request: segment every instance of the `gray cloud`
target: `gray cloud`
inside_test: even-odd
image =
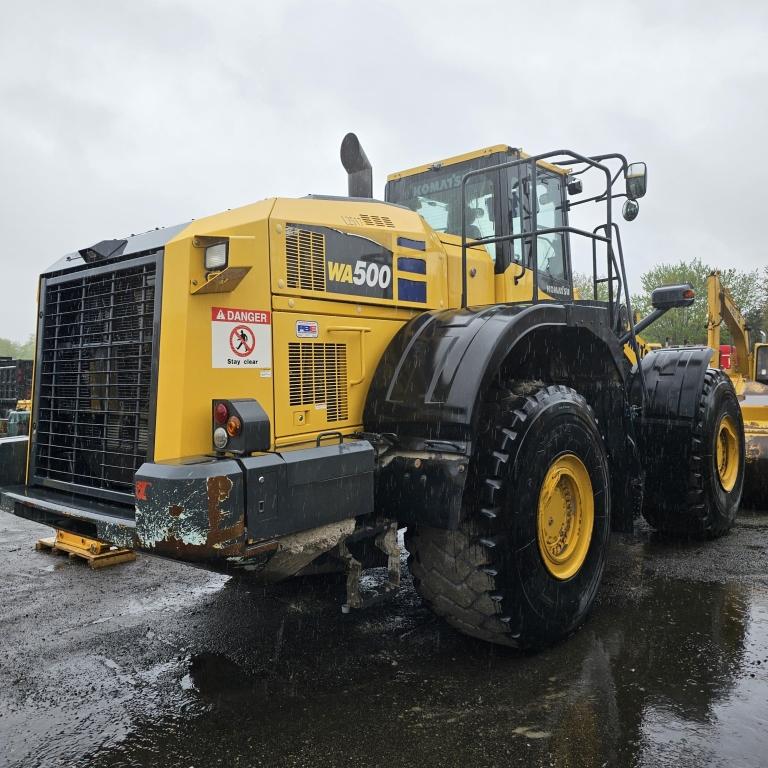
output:
[[[99,240],[172,224],[269,196],[344,192],[345,182],[338,160],[338,144],[346,130],[357,130],[374,164],[376,189],[380,192],[387,172],[490,144],[507,143],[535,152],[566,146],[588,154],[615,150],[649,163],[649,190],[639,220],[622,228],[631,282],[653,263],[697,256],[714,263],[748,269],[768,263],[762,240],[762,139],[767,134],[768,8],[762,3],[666,2],[622,3],[308,2],[261,3],[155,2],[105,3],[88,0],[76,3],[32,2],[5,7],[0,32],[0,216],[3,263],[12,287],[0,303],[0,335],[21,339],[33,329],[36,274],[61,254]]]

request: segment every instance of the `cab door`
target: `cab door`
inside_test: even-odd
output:
[[[538,166],[535,190],[529,164],[524,164],[504,170],[506,194],[502,196],[502,220],[506,235],[520,235],[533,232],[535,207],[536,231],[567,227],[567,203],[565,191],[565,176]],[[571,300],[573,296],[568,235],[564,232],[551,232],[536,236],[537,294],[538,300]],[[532,236],[517,238],[501,245],[497,267],[497,300],[507,302],[528,302],[533,301]]]

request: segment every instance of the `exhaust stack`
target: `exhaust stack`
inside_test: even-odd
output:
[[[373,198],[372,167],[363,149],[357,136],[353,133],[348,133],[342,141],[340,153],[341,161],[348,175],[348,196],[353,197]]]

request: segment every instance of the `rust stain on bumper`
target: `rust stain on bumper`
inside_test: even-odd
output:
[[[211,562],[242,554],[246,545],[245,512],[242,472],[236,462],[226,460],[192,465],[143,465],[140,479],[148,483],[145,499],[136,498],[136,529],[139,546],[150,552],[192,562]]]

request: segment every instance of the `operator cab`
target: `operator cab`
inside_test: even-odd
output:
[[[503,145],[491,147],[389,175],[384,198],[418,212],[447,245],[461,245],[463,208],[468,245],[477,240],[501,238],[532,231],[532,205],[536,205],[536,231],[567,227],[566,170],[542,161],[537,164],[536,190],[534,195],[529,163],[501,168],[497,166],[528,157],[522,151]],[[537,235],[538,287],[552,298],[569,300],[573,297],[568,237],[562,231]],[[532,266],[532,237],[486,243],[485,247],[494,263],[494,272],[500,276],[511,270],[517,281]],[[468,179],[462,204],[462,179],[466,173],[489,169]]]

